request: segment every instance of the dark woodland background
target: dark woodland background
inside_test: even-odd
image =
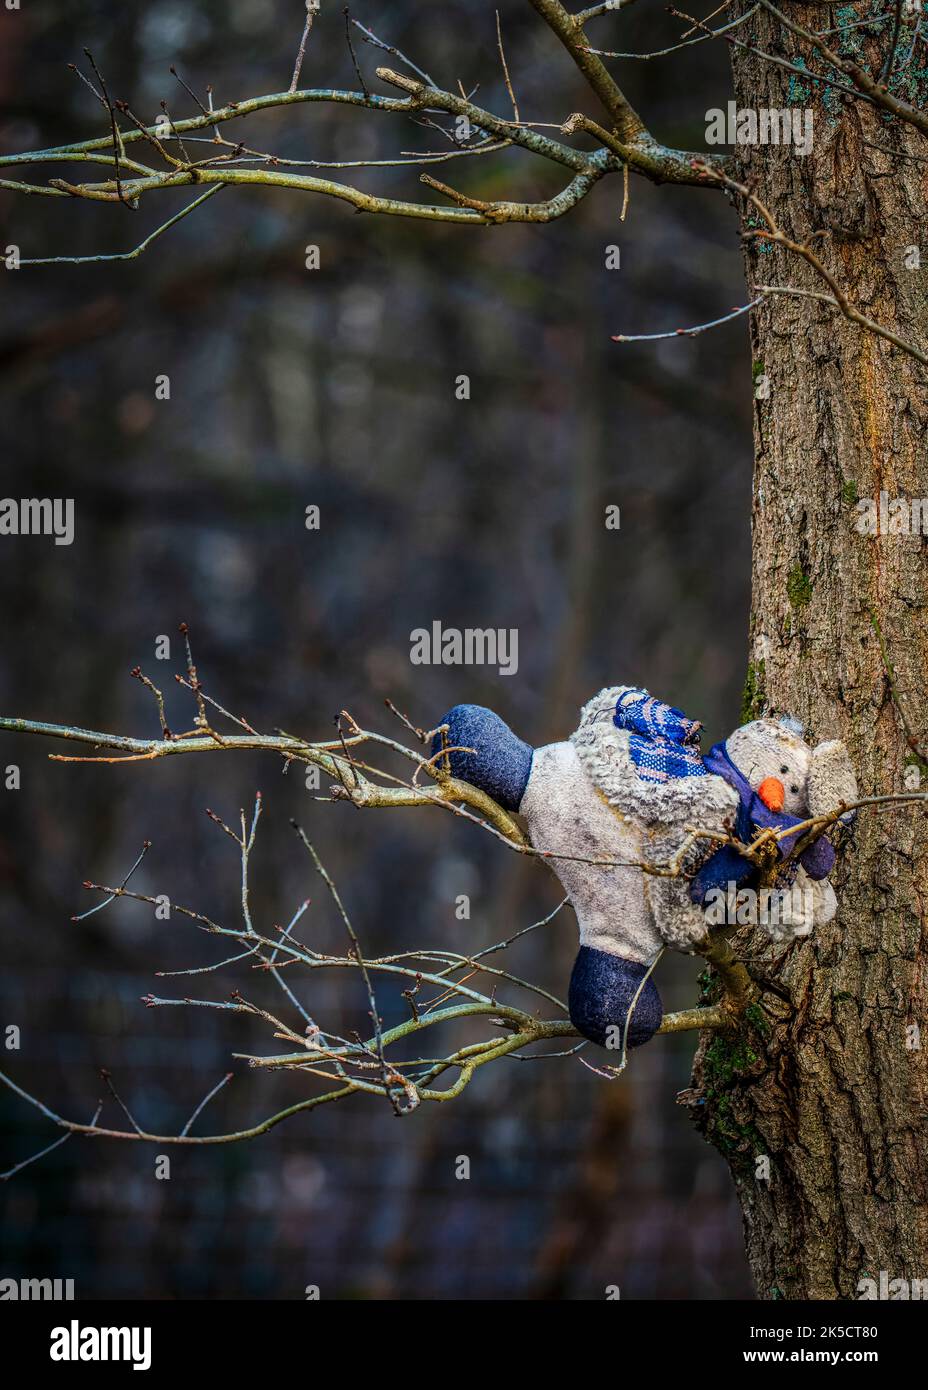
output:
[[[611,180],[565,219],[545,227],[457,228],[366,216],[299,192],[225,191],[131,264],[29,269],[3,276],[1,359],[3,495],[75,497],[78,539],[69,549],[35,537],[0,543],[3,713],[140,734],[157,732],[154,703],[128,673],[136,663],[169,690],[171,724],[188,727],[192,709],[154,654],[155,638],[189,622],[206,689],[257,725],[328,738],[338,708],[396,734],[384,696],[427,725],[460,699],[490,704],[536,745],[571,731],[580,705],[605,683],[640,682],[704,720],[711,741],[738,723],[748,612],[752,373],[744,320],[694,339],[617,346],[610,333],[657,331],[717,317],[745,298],[734,216],[718,195],[633,182],[627,222],[620,226],[621,181]],[[155,1182],[151,1147],[74,1139],[0,1189],[1,1275],[75,1277],[78,1297],[300,1298],[310,1282],[327,1298],[594,1298],[616,1283],[625,1298],[727,1298],[752,1295],[727,1170],[677,1105],[696,1039],[655,1039],[611,1085],[572,1059],[491,1064],[453,1104],[423,1107],[401,1123],[373,1097],[303,1115],[249,1145],[172,1152],[172,1180]],[[147,991],[225,998],[233,986],[275,1008],[273,982],[236,967],[191,981],[156,981],[153,973],[217,960],[222,948],[179,919],[156,924],[148,907],[124,902],[77,925],[68,919],[91,904],[82,880],[118,881],[147,837],[155,843],[134,886],[230,920],[239,912],[236,850],[203,813],[207,804],[231,820],[261,787],[266,806],[254,864],[254,911],[262,923],[284,922],[310,893],[305,939],[341,948],[342,930],[287,822],[300,817],[342,890],[367,953],[452,942],[474,950],[547,913],[559,897],[554,879],[473,828],[429,811],[378,812],[313,802],[296,768],[284,778],[275,759],[222,754],[116,767],[48,763],[52,743],[3,736],[0,765],[20,764],[23,789],[0,792],[0,1023],[21,1025],[22,1051],[3,1054],[5,1070],[69,1117],[91,1118],[104,1065],[147,1128],[175,1132],[237,1052],[277,1046],[246,1020],[202,1010],[145,1010]],[[164,96],[176,117],[194,110],[167,67],[222,101],[287,89],[302,21],[300,0],[31,4],[1,18],[2,151],[105,133],[105,117],[66,66],[90,46],[113,92],[150,120]],[[453,87],[459,76],[484,104],[505,112],[492,3],[361,0],[352,13]],[[400,118],[320,105],[251,117],[233,133],[260,148],[304,158],[347,159],[438,148],[442,137]],[[126,250],[191,196],[183,190],[144,201],[141,211],[0,195],[4,238],[28,256]],[[710,44],[621,70],[662,139],[700,149],[706,110],[730,96],[725,51]],[[500,0],[508,57],[524,117],[559,121],[592,101],[551,36],[523,0]],[[411,667],[408,633],[436,617],[447,625],[518,627],[521,667],[513,679],[484,668]],[[236,1079],[200,1121],[200,1132],[242,1127],[307,1094],[306,1078],[258,1076],[235,1062]],[[547,196],[559,175],[544,163],[513,153],[434,170],[478,196]],[[509,952],[511,968],[564,995],[577,940],[567,912]],[[312,36],[301,85],[356,86],[339,6],[326,0]],[[361,980],[321,971],[297,986],[314,1015],[341,1031],[365,1026]],[[674,41],[680,29],[660,8],[644,4],[594,28],[599,43],[643,52]],[[57,1137],[32,1108],[0,1091],[0,1169]],[[698,963],[676,956],[659,967],[666,1008],[694,1003]],[[357,172],[360,186],[429,199],[409,169]],[[387,1021],[400,1017],[399,985],[379,990]],[[368,80],[384,55],[357,43]],[[457,374],[471,374],[472,401],[454,399]],[[171,401],[154,401],[154,378],[170,374]],[[308,503],[322,507],[321,532],[303,528]],[[303,269],[307,244],[321,246],[322,270]],[[608,243],[621,245],[622,270],[604,269]],[[471,895],[471,921],[454,919],[457,894]],[[618,534],[602,524],[608,503],[622,508]],[[471,1180],[454,1178],[460,1154],[471,1157]]]

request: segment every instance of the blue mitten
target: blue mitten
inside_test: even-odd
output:
[[[440,722],[448,727],[449,758],[452,775],[483,790],[507,810],[517,811],[530,776],[533,752],[529,745],[517,737],[505,722],[491,710],[477,705],[462,704],[453,707]],[[436,734],[431,749],[433,756],[441,751],[441,736]]]

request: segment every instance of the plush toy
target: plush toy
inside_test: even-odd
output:
[[[856,780],[845,746],[836,740],[809,747],[795,721],[762,719],[744,725],[703,757],[698,746],[701,725],[635,687],[604,689],[582,708],[579,726],[567,740],[532,750],[489,708],[458,704],[445,717],[451,771],[524,818],[532,846],[558,856],[550,861],[570,900],[578,920],[580,945],[569,986],[569,1016],[581,1035],[600,1045],[636,1047],[649,1040],[661,1023],[663,1004],[649,971],[663,946],[690,953],[708,934],[706,900],[757,884],[759,871],[733,847],[690,835],[690,827],[734,833],[747,844],[762,827],[784,829],[857,798]],[[781,839],[776,887],[789,886],[798,909],[766,928],[774,940],[801,938],[834,916],[837,901],[827,877],[834,863],[835,849],[824,836],[784,863],[801,835]],[[642,870],[641,865],[680,865],[681,874],[660,876]],[[433,753],[441,750],[441,735],[435,736]]]

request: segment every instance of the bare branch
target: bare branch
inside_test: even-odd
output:
[[[23,1169],[44,1157],[72,1138],[72,1133],[68,1132],[33,1155],[0,1174],[0,1181],[6,1181],[10,1179]],[[102,1101],[98,1106],[90,1122],[91,1127],[95,1127],[102,1109]],[[18,1090],[21,1095],[26,1094]]]
[[[610,95],[610,111],[625,113],[608,139],[608,148],[589,156],[521,122],[499,31],[498,36],[505,81],[514,105],[514,119],[504,119],[451,92],[442,91],[396,47],[386,43],[346,14],[348,40],[353,26],[374,46],[393,52],[418,75],[413,80],[381,67],[377,76],[407,93],[402,99],[372,95],[358,70],[362,90],[296,89],[213,108],[211,91],[208,110],[184,82],[200,113],[179,121],[169,117],[170,137],[181,148],[179,160],[167,150],[159,127],[144,126],[124,103],[92,90],[111,116],[111,135],[43,150],[0,157],[0,166],[89,160],[111,164],[114,180],[98,183],[53,179],[47,187],[3,179],[0,186],[21,193],[125,203],[135,208],[144,194],[190,184],[280,187],[332,196],[363,211],[447,222],[471,222],[476,225],[551,221],[576,205],[603,175],[621,170],[627,186],[628,167],[656,182],[707,184],[704,174],[694,171],[693,156],[658,145],[615,94],[619,92],[597,58],[585,51],[582,28],[561,6],[544,0],[545,18],[562,37],[579,65]],[[409,115],[440,111],[466,118],[472,127],[487,134],[481,146],[454,151],[464,155],[516,145],[572,170],[576,176],[557,196],[538,202],[502,200],[479,207],[461,193],[453,207],[439,207],[374,195],[330,180],[283,172],[285,167],[323,167],[319,161],[282,160],[226,142],[219,133],[222,123],[271,108],[302,102],[338,103]],[[136,258],[158,237],[199,206],[212,189],[205,193],[129,252],[98,256],[25,258],[19,264],[75,264]],[[185,150],[184,135],[209,128],[223,151],[193,163]],[[168,167],[161,172],[126,158],[125,146],[141,139],[152,145]],[[116,123],[115,108],[125,113],[135,128],[120,132]],[[364,167],[368,161],[344,161],[334,167]],[[241,168],[242,159],[259,161],[260,168]],[[419,157],[424,164],[437,157],[427,152]],[[307,8],[306,38],[314,10]],[[370,161],[386,165],[401,161]]]
[[[97,263],[101,262],[131,260],[137,258],[159,237],[199,207],[222,188],[222,184],[217,184],[195,199],[178,213],[159,226],[132,250],[124,253],[114,253],[78,256],[61,256],[29,259],[25,258],[21,261],[22,265],[73,264]]]
[[[115,179],[118,201],[134,210],[132,202],[124,198],[120,181],[119,159],[121,150],[121,138],[115,115],[114,107],[109,97],[104,80],[89,49],[84,48],[84,52],[97,78],[103,102],[110,118],[113,148],[113,156],[115,172]]]
[[[189,1134],[192,1125],[206,1106],[233,1078],[233,1072],[225,1075],[210,1091],[198,1105],[181,1131],[179,1137],[184,1137]]]
[[[399,1115],[404,1112],[397,1099],[393,1080],[385,1059],[382,1026],[371,978],[364,959],[359,940],[336,887],[314,848],[296,821],[291,821],[292,825],[311,857],[315,868],[328,889],[337,908],[352,944],[353,952],[366,988],[374,1032],[375,1046],[380,1064],[384,1090],[391,1102],[395,1114]]]
[[[656,333],[633,335],[613,335],[613,342],[653,341],[684,336],[690,337],[698,335],[708,330],[726,323],[750,311],[762,302],[763,294],[745,305],[737,307],[719,318],[694,326]]]
[[[433,87],[437,85],[432,77],[404,54],[399,48],[380,39],[368,28],[355,19],[351,19],[351,24],[358,29],[365,41],[397,58],[419,76],[424,82]]]
[[[687,47],[706,42],[712,38],[721,37],[743,24],[756,13],[760,6],[756,2],[750,9],[727,24],[714,30],[710,29],[694,38],[687,38],[662,49],[646,52],[624,52],[590,48],[591,52],[603,57],[615,58],[629,60],[648,61],[663,57]],[[707,28],[701,21],[697,27]]]
[[[309,36],[315,19],[319,11],[320,5],[320,0],[305,0],[306,16],[292,75],[289,92],[293,93],[297,90]]]
[[[584,18],[572,14],[557,0],[530,0],[532,6],[557,36],[611,117],[618,137],[624,143],[635,143],[643,137],[649,138],[643,121],[628,101],[603,64],[587,45],[583,30]]]
[[[506,87],[512,104],[514,120],[517,124],[520,119],[518,104],[513,88],[505,53],[503,43],[499,11],[496,9],[496,25],[498,49]]]

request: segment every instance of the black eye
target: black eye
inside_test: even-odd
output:
[[[790,789],[793,794],[797,794],[799,790],[798,785],[792,785]]]
[[[789,770],[787,766],[783,765],[780,769],[781,774],[786,774]]]

